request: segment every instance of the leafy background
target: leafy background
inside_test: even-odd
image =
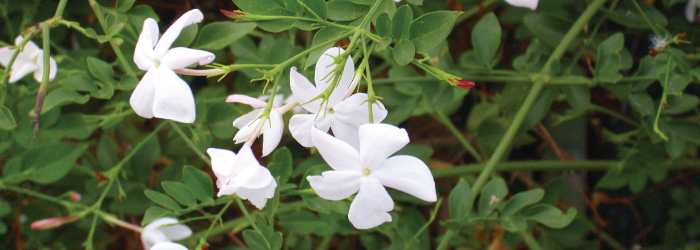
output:
[[[507,160],[496,168],[502,178],[493,178],[475,197],[470,190],[485,161],[469,152],[467,145],[475,147],[481,157],[487,158],[494,152],[547,59],[591,1],[541,1],[536,12],[513,7],[501,1],[444,0],[385,2],[381,13],[372,18],[371,31],[383,40],[370,60],[375,91],[390,112],[385,122],[407,128],[412,143],[399,153],[419,156],[432,168],[443,204],[439,208],[390,189],[398,208],[391,214],[395,221],[370,231],[357,231],[347,222],[348,201],[331,202],[301,191],[309,187],[304,177],[328,169],[319,155],[298,145],[290,136],[283,137],[282,148],[262,162],[279,178],[278,195],[265,209],[252,215],[263,233],[242,230],[249,224],[238,207],[221,210],[226,200],[214,199],[211,169],[191,147],[204,151],[210,147],[238,150],[231,140],[237,130],[230,123],[248,108],[222,102],[229,93],[260,95],[264,85],[250,80],[263,75],[251,68],[233,72],[222,79],[181,76],[194,89],[198,118],[193,125],[172,126],[157,119],[146,120],[134,115],[127,101],[141,74],[132,63],[134,47],[144,18],[158,19],[162,30],[183,13],[195,7],[205,12],[205,22],[186,28],[175,44],[215,52],[219,64],[276,64],[341,33],[337,30],[317,27],[298,21],[233,22],[218,10],[241,10],[256,14],[305,15],[294,1],[143,1],[111,1],[69,1],[63,18],[80,23],[77,29],[59,25],[51,29],[51,53],[60,66],[56,79],[49,85],[36,140],[31,115],[39,86],[30,76],[15,84],[3,83],[4,105],[0,114],[0,190],[1,249],[79,249],[92,231],[94,249],[140,249],[139,235],[87,216],[54,230],[31,230],[28,223],[51,217],[63,217],[91,206],[138,225],[165,215],[186,219],[196,234],[181,243],[193,248],[204,237],[212,249],[267,248],[266,241],[275,249],[434,249],[452,232],[446,244],[457,249],[483,249],[532,248],[534,240],[545,249],[625,249],[637,246],[653,249],[693,249],[700,234],[697,147],[700,143],[698,51],[693,43],[673,44],[656,57],[649,56],[651,29],[630,0],[610,1],[591,18],[586,30],[574,38],[561,58],[553,63],[550,78],[514,139]],[[1,0],[0,40],[9,45],[20,32],[52,17],[59,1],[28,0],[21,1]],[[700,29],[684,19],[685,0],[640,1],[641,8],[657,28],[674,36],[685,32],[685,40],[693,42],[700,38]],[[326,1],[323,17],[349,26],[366,14],[372,1]],[[478,84],[471,91],[453,87],[431,76],[420,64],[412,62],[414,55],[431,61],[425,63]],[[427,13],[446,10],[465,11],[461,15],[445,11],[428,32],[410,28],[410,23]],[[294,63],[308,77],[321,49]],[[204,235],[219,211],[224,224]],[[281,78],[282,92],[289,95],[288,72]],[[420,39],[425,32],[447,39]],[[79,202],[68,199],[74,192],[81,195]],[[666,95],[669,108],[658,108]],[[653,130],[656,123],[667,141]],[[335,45],[348,46],[347,38]]]

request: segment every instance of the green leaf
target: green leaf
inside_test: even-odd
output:
[[[504,229],[510,232],[514,232],[523,231],[527,229],[527,222],[525,219],[518,217],[507,217],[500,220],[500,224],[502,225]]]
[[[239,109],[235,106],[228,103],[214,103],[207,109],[206,118],[206,123],[212,135],[217,138],[222,139],[229,139],[233,137],[238,130],[232,126],[232,122],[237,118],[241,116],[242,114]]]
[[[527,191],[518,193],[509,199],[506,203],[502,211],[501,216],[506,217],[513,215],[525,207],[534,204],[538,202],[543,198],[545,193],[543,189],[538,188],[531,190]]]
[[[87,76],[80,74],[75,75],[59,80],[59,84],[68,89],[80,91],[97,91],[98,89],[97,85],[96,85],[94,80]]]
[[[524,17],[523,22],[529,31],[531,31],[534,35],[537,38],[542,42],[548,44],[549,46],[556,47],[560,42],[573,24],[573,22],[556,15],[547,13],[547,14],[539,12],[532,12]],[[583,39],[575,38],[566,49],[572,49],[579,46]]]
[[[558,208],[548,204],[539,204],[526,209],[522,214],[523,218],[525,218],[529,220],[533,220],[551,228],[563,228],[567,226],[572,222],[578,212],[575,208],[571,207],[567,210],[566,214],[563,214]]]
[[[116,88],[122,90],[131,90],[135,89],[139,81],[136,77],[132,76],[133,75],[123,74],[119,82],[118,84],[117,82]]]
[[[262,235],[258,232],[257,231],[248,229],[243,231],[243,237],[245,241],[245,242],[249,249],[258,249],[263,250],[267,249],[269,250],[271,248],[267,245],[269,244],[263,235]]]
[[[416,53],[422,54],[428,52],[445,40],[452,30],[454,23],[459,15],[459,12],[455,11],[435,11],[422,15],[413,21],[410,26],[410,39],[416,48]]]
[[[303,3],[317,15],[323,20],[327,19],[328,15],[328,9],[325,0],[302,0]],[[307,16],[312,17],[313,17],[311,14],[307,13]]]
[[[598,45],[598,60],[594,74],[597,81],[609,83],[614,83],[622,79],[622,75],[618,72],[624,68],[622,53],[624,46],[624,36],[618,32],[608,38]]]
[[[88,144],[74,145],[63,143],[61,144],[48,146],[38,149],[39,155],[31,154],[32,150],[27,152],[34,161],[33,165],[26,157],[24,163],[30,165],[30,168],[34,170],[27,178],[39,184],[49,184],[61,179],[69,173],[72,168],[76,163],[77,159],[87,150]],[[47,150],[51,152],[46,152]]]
[[[407,0],[408,3],[415,5],[421,5],[423,4],[423,0]]]
[[[276,233],[272,234],[269,240],[269,242],[271,246],[270,250],[279,250],[282,248],[283,244],[283,236],[281,232],[274,232]]]
[[[651,29],[647,21],[632,2],[624,1],[619,4],[609,16],[611,20],[630,28],[643,29]],[[651,5],[643,3],[639,5],[646,16],[653,25],[665,26],[669,23],[664,14]]]
[[[655,106],[651,97],[645,92],[640,92],[636,93],[633,93],[628,96],[628,101],[632,108],[638,112],[643,116],[648,116],[654,113],[655,109],[654,108]]]
[[[117,6],[116,10],[120,12],[125,12],[129,10],[134,5],[135,1],[136,0],[118,0],[117,2]]]
[[[497,18],[493,12],[491,12],[483,17],[473,28],[471,38],[474,49],[483,66],[488,69],[492,68],[495,63],[494,60],[501,41],[501,28]]]
[[[670,93],[681,93],[689,84],[692,80],[691,76],[690,76],[686,74],[681,74],[674,72],[673,71],[670,75],[669,80],[666,91]],[[664,74],[664,78],[660,78],[662,79],[666,79]]]
[[[248,12],[254,14],[261,14],[270,9],[271,8],[281,8],[284,6],[279,5],[276,1],[270,0],[233,0],[237,7],[243,11]]]
[[[125,24],[123,23],[118,23],[113,25],[108,29],[107,34],[108,37],[111,37],[119,33],[123,28]]]
[[[155,206],[150,208],[145,212],[145,213],[141,223],[142,226],[145,226],[155,220],[166,217],[175,217],[177,216],[173,213],[161,207]],[[145,191],[149,191],[151,190],[147,190]]]
[[[665,142],[665,147],[666,151],[672,159],[673,158],[677,158],[682,155],[683,152],[685,147],[685,141],[679,135],[675,133],[671,133],[669,136],[669,140]]]
[[[185,206],[190,207],[197,205],[196,199],[193,193],[190,188],[186,185],[180,182],[170,181],[164,181],[161,183],[166,193],[173,197],[176,201]]]
[[[117,157],[117,144],[108,136],[106,135],[101,137],[99,142],[97,146],[97,150],[96,154],[98,162],[102,169],[109,169],[116,165],[118,160]]]
[[[380,37],[385,37],[391,35],[392,21],[387,12],[382,12],[377,18],[377,20],[375,24],[375,29],[377,33]]]
[[[89,71],[93,77],[103,82],[107,83],[113,81],[113,69],[108,63],[94,57],[87,57],[87,63]]]
[[[183,28],[180,34],[170,47],[189,47],[195,39],[197,35],[197,33],[199,29],[197,24],[195,23],[196,24],[191,24]]]
[[[181,209],[177,202],[170,197],[166,195],[156,191],[150,190],[145,190],[144,192],[147,197],[154,202],[166,208],[173,210],[177,210]]]
[[[295,20],[289,19],[279,19],[281,20],[259,21],[257,23],[258,27],[263,30],[275,33],[281,32],[290,29],[295,22]],[[283,8],[273,8],[264,12],[263,15],[274,16],[296,16],[293,12]]]
[[[346,32],[346,30],[340,28],[332,27],[325,27],[316,32],[311,47],[314,47],[327,41],[335,39],[342,34]],[[311,66],[316,64],[318,60],[324,52],[333,46],[333,44],[329,44],[318,49],[311,52],[308,57],[305,65],[305,69]]]
[[[483,187],[479,201],[478,216],[486,216],[494,210],[508,193],[508,189],[505,181],[501,178],[495,178],[490,181]]]
[[[700,124],[695,122],[687,121],[675,121],[668,124],[669,128],[675,133],[685,140],[696,144],[700,144]]]
[[[185,166],[183,169],[183,179],[184,183],[188,186],[197,199],[203,202],[211,201],[214,194],[213,183],[212,178],[206,173],[202,171],[191,166]]]
[[[114,94],[114,87],[112,83],[110,82],[104,82],[99,90],[95,91],[91,91],[91,95],[96,98],[101,99],[110,99]]]
[[[394,47],[393,56],[395,60],[398,65],[403,66],[408,65],[415,56],[415,47],[413,43],[409,40],[400,40]]]
[[[58,121],[50,130],[60,136],[80,140],[84,140],[89,137],[98,126],[100,121],[101,120],[79,113],[71,113],[66,115],[62,114]]]
[[[395,40],[404,40],[410,38],[410,30],[409,30],[411,23],[413,20],[413,13],[411,9],[408,5],[404,5],[397,9],[393,16],[391,24],[391,32]]]
[[[205,50],[217,50],[222,49],[244,36],[256,28],[256,24],[252,22],[213,22],[203,27],[196,44],[195,48]]]
[[[539,96],[536,100],[521,126],[521,131],[529,130],[531,128],[542,121],[546,117],[550,110],[551,105],[554,99],[556,93],[553,88],[549,88],[545,87],[541,92]]]
[[[292,171],[292,164],[293,164],[291,151],[285,147],[277,149],[273,155],[273,159],[272,163],[267,166],[272,176],[281,178],[279,180],[278,186],[280,186],[287,182],[287,181],[291,175]]]
[[[351,21],[357,19],[366,15],[369,11],[370,7],[365,5],[358,5],[347,1],[337,0],[332,0],[327,2],[328,14],[328,18],[337,21]]]
[[[64,88],[58,88],[47,95],[45,99],[41,114],[43,114],[51,110],[52,108],[74,103],[83,104],[89,101],[91,95],[82,95],[77,92],[76,91]]]
[[[682,114],[691,110],[692,110],[700,105],[700,98],[694,95],[690,94],[684,94],[680,96],[671,95],[667,97],[668,108],[662,109],[661,114]]]
[[[3,106],[0,110],[0,129],[7,130],[11,130],[17,127],[17,124],[11,111],[7,106]]]
[[[567,86],[562,86],[562,88],[566,94],[567,98],[566,99],[567,103],[571,106],[573,110],[578,111],[582,111],[587,109],[590,104],[591,100],[590,88],[586,85],[565,85]]]
[[[448,200],[450,217],[455,220],[460,221],[465,220],[470,213],[474,203],[475,197],[468,182],[461,178],[459,182],[450,193]]]
[[[0,218],[4,217],[6,216],[12,212],[11,204],[5,200],[1,198],[0,199]]]

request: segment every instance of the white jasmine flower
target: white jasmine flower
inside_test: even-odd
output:
[[[184,123],[192,123],[196,119],[194,98],[190,88],[173,70],[183,69],[195,63],[202,65],[208,64],[215,59],[215,54],[205,51],[181,47],[169,48],[177,38],[183,28],[191,24],[201,22],[203,18],[202,12],[197,9],[193,9],[184,14],[169,27],[159,40],[159,29],[155,20],[151,18],[145,19],[134,53],[134,61],[139,68],[147,71],[132,94],[129,102],[137,115],[147,118],[155,117],[172,120]]]
[[[346,99],[342,99],[353,81],[354,67],[352,59],[349,55],[339,80],[338,86],[333,90],[328,99],[328,103],[321,106],[321,99],[308,102],[332,86],[332,75],[328,75],[338,66],[333,64],[334,58],[345,51],[341,48],[334,47],[326,51],[318,60],[315,70],[315,86],[311,83],[293,67],[290,73],[290,85],[296,100],[311,114],[298,114],[293,116],[289,123],[289,129],[292,135],[302,146],[309,147],[314,146],[310,133],[310,128],[315,125],[320,130],[325,132],[331,129],[336,137],[348,143],[357,149],[359,145],[358,136],[358,127],[369,122],[368,95],[363,93],[354,94]],[[387,111],[382,104],[378,102],[379,107],[372,105],[373,122],[380,123],[387,115]]]
[[[311,129],[312,139],[322,157],[335,170],[323,172],[321,176],[308,176],[307,179],[312,187],[320,197],[330,200],[342,200],[359,191],[350,207],[348,217],[353,226],[358,229],[369,229],[393,220],[388,212],[394,209],[393,201],[387,192],[384,186],[402,191],[429,202],[435,202],[437,198],[434,179],[427,165],[416,157],[404,155],[389,157],[410,142],[405,130],[386,124],[366,124],[359,127],[359,151],[347,143],[333,137],[315,128]]]
[[[173,218],[161,218],[149,223],[143,230],[141,234],[141,239],[144,246],[145,250],[171,250],[188,249],[180,244],[172,243],[172,241],[182,240],[190,236],[192,233],[191,229],[185,225],[179,224],[177,219]]]
[[[254,110],[240,117],[233,121],[233,126],[239,128],[239,130],[233,139],[235,143],[240,143],[245,142],[262,134],[264,135],[263,142],[263,157],[268,155],[276,148],[280,141],[283,134],[284,124],[281,115],[275,106],[270,111],[269,117],[264,117],[260,118],[260,116],[264,111],[267,103],[258,99],[243,95],[236,94],[229,96],[226,100],[226,102],[233,102],[247,104],[255,108]]]
[[[216,184],[219,189],[217,196],[237,194],[240,198],[248,200],[260,210],[265,206],[267,200],[274,196],[277,185],[269,170],[259,164],[248,144],[244,144],[237,155],[233,152],[228,150],[213,148],[209,148],[207,152],[211,158],[212,164],[212,169],[217,178]]]
[[[534,10],[538,7],[538,4],[539,0],[504,0],[511,5],[518,7],[522,7]]]
[[[38,47],[35,43],[30,40],[25,46],[24,50],[19,53],[12,66],[10,73],[9,83],[13,83],[19,80],[29,73],[34,72],[33,76],[37,82],[41,82],[43,77],[43,71],[44,67],[43,60],[43,50]],[[0,50],[0,64],[7,67],[11,58],[15,51],[15,49],[10,49],[10,47],[2,47]],[[54,80],[57,70],[57,65],[55,60],[50,56],[49,82]],[[18,36],[15,40],[15,45],[18,47],[24,38],[22,36]]]
[[[700,0],[690,0],[687,2],[685,14],[688,21],[692,23],[697,21],[697,16],[696,16],[698,8],[700,8]]]

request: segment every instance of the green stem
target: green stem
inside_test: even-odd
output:
[[[471,8],[463,13],[456,19],[455,24],[457,24],[462,22],[466,20],[472,16],[477,14],[481,11],[481,7],[477,5],[477,6]],[[487,0],[482,3],[482,7],[485,9],[490,6],[501,2],[500,0]]]
[[[130,75],[136,77],[135,72],[131,68],[131,67],[122,53],[119,47],[110,39],[109,42],[120,64],[125,72]],[[101,6],[94,0],[89,0],[90,5],[94,12],[102,28],[105,33],[107,32],[109,27],[107,27],[104,17],[100,9]]]
[[[502,76],[480,75],[460,75],[460,77],[467,80],[481,82],[481,81],[488,82],[526,83],[532,83],[532,78],[523,75],[517,76]],[[386,78],[373,80],[373,83],[378,84],[397,83],[410,81],[415,82],[422,82],[441,81],[433,76],[417,76],[415,77],[408,77]],[[547,83],[551,85],[584,85],[603,84],[590,79],[583,79],[575,81],[571,79],[561,78],[553,78]],[[615,84],[627,82],[646,81],[651,80],[659,80],[658,76],[635,76],[631,77],[627,77],[620,80],[615,83],[609,83],[611,84]]]
[[[247,210],[247,209],[242,202],[242,200],[236,195],[234,195],[235,199],[236,202],[240,209],[243,213],[245,217],[249,220],[250,224],[254,229],[256,231],[262,235],[266,235],[257,226],[254,220]],[[270,243],[265,238],[265,244],[266,242],[268,248],[270,247]]]
[[[643,126],[638,122],[626,117],[608,109],[595,104],[590,104],[588,108],[588,110],[590,110],[600,112],[606,114],[622,121],[629,124],[639,128]]]
[[[469,142],[463,135],[454,125],[451,121],[443,112],[439,110],[434,111],[435,118],[448,128],[450,131],[459,141],[470,153],[478,162],[483,162],[484,158],[481,155]]]
[[[53,18],[56,19],[61,18],[63,14],[65,8],[68,0],[60,0],[60,1],[56,10],[55,14]]]
[[[308,54],[329,44],[332,44],[336,42],[353,34],[353,31],[349,31],[342,34],[332,39],[312,47],[302,52],[283,62],[277,65],[271,70],[269,71],[270,75],[275,75],[281,72],[295,62]]]
[[[519,236],[523,239],[526,245],[532,250],[543,250],[542,246],[537,241],[529,232],[525,231],[518,231]]]
[[[179,127],[176,123],[170,120],[167,121],[176,132],[186,143],[200,158],[201,159],[206,163],[211,166],[211,162],[210,160],[194,143]]]
[[[669,56],[668,58],[666,74],[665,75],[665,79],[663,83],[663,89],[662,96],[655,119],[653,128],[654,132],[660,136],[663,140],[668,141],[669,139],[659,128],[658,123],[662,110],[667,103],[667,88],[669,80],[669,74],[671,70],[672,59],[673,58]]]
[[[13,186],[2,186],[0,189],[3,189],[36,197],[45,200],[60,204],[65,206],[69,208],[75,207],[79,207],[83,208],[87,207],[85,205],[64,200],[56,198],[52,196],[46,195],[42,193],[22,188]]]
[[[652,30],[656,35],[659,38],[663,38],[663,35],[659,32],[657,30],[655,26],[651,23],[650,19],[646,16],[645,12],[641,9],[641,7],[636,0],[632,0],[632,2],[635,6],[639,12],[645,20]]]
[[[545,76],[550,73],[553,63],[559,60],[567,49],[569,45],[583,28],[590,19],[607,0],[594,0],[581,15],[568,31],[545,64],[533,86],[526,98],[522,106],[514,118],[506,133],[500,142],[492,156],[482,171],[472,187],[472,194],[477,195],[480,193],[481,189],[494,171],[497,164],[503,157],[505,153],[508,149],[516,133],[520,128],[524,120],[540,93],[545,84]],[[449,233],[452,231],[448,229],[448,233],[443,237],[443,241],[449,242],[455,232]],[[444,250],[447,244],[439,243],[444,248],[438,248],[438,250]]]
[[[42,22],[40,25],[42,31],[43,45],[43,74],[40,86],[37,93],[37,97],[34,112],[35,117],[34,122],[34,133],[33,135],[35,139],[39,128],[39,120],[46,93],[50,75],[50,28],[51,24],[48,22]]]

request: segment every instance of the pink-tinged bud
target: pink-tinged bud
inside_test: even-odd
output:
[[[471,81],[470,81],[459,79],[460,80],[456,80],[455,87],[463,89],[467,89],[471,88],[475,86],[475,82]]]
[[[243,13],[235,12],[236,11],[231,11],[220,9],[220,12],[230,18],[236,19],[237,18],[244,15]]]
[[[76,215],[71,215],[73,216],[61,217],[56,217],[42,220],[36,221],[31,224],[30,223],[30,228],[34,230],[40,230],[51,229],[59,227],[64,224],[71,222],[81,217],[82,216]]]
[[[71,193],[70,199],[73,201],[80,201],[81,199],[81,194],[76,192],[75,191],[72,195]]]

